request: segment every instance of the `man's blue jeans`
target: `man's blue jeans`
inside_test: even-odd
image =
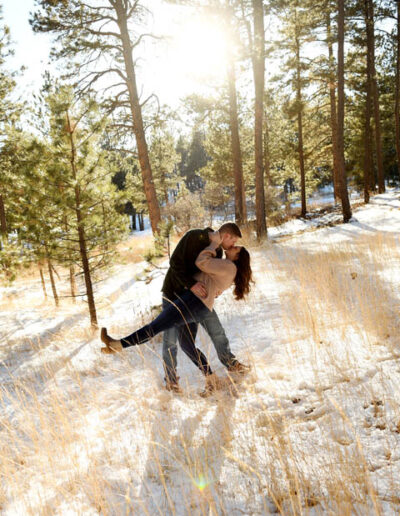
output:
[[[222,364],[228,367],[236,360],[230,349],[229,341],[227,337],[216,312],[213,310],[212,312],[208,311],[206,315],[201,319],[200,323],[208,334],[216,350],[218,357]],[[176,382],[177,378],[176,374],[177,362],[177,342],[179,335],[179,327],[175,326],[163,332],[163,358],[166,380]],[[195,339],[198,323],[190,323],[188,328]],[[163,309],[172,302],[163,297]]]

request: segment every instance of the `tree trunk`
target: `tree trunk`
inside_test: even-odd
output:
[[[375,133],[375,140],[377,165],[378,193],[384,193],[385,191],[384,170],[383,165],[381,127],[380,118],[379,93],[376,75],[375,58],[375,45],[374,22],[374,11],[373,0],[368,0],[368,11],[369,29],[367,32],[367,41],[368,47],[367,51],[371,54],[371,75],[372,91],[374,111]]]
[[[344,0],[338,0],[338,107],[337,111],[338,115],[338,132],[337,136],[338,154],[338,181],[340,196],[342,204],[343,221],[346,223],[350,220],[352,215],[347,188],[347,181],[345,168],[344,149]]]
[[[264,163],[265,184],[266,186],[265,192],[266,204],[266,212],[267,210],[267,206],[270,206],[271,204],[273,192],[271,186],[270,162],[269,141],[269,131],[268,118],[266,108],[264,111],[264,130],[263,141]]]
[[[306,201],[306,196],[305,173],[304,155],[303,140],[303,130],[302,117],[302,113],[303,112],[299,111],[298,116],[298,149],[300,170],[301,190],[301,217],[305,217],[307,212]]]
[[[263,105],[265,78],[265,45],[264,22],[263,4],[262,0],[252,0],[253,8],[254,30],[253,69],[255,92],[255,127],[254,131],[255,139],[255,173],[256,207],[256,228],[257,238],[261,240],[267,233],[264,180],[263,151]]]
[[[108,249],[108,244],[107,227],[105,210],[104,205],[104,201],[101,202],[102,206],[102,210],[103,226],[103,233],[105,237],[104,242],[105,242],[104,247],[104,249],[107,253]]]
[[[373,171],[372,142],[372,133],[370,119],[371,119],[372,103],[371,86],[370,77],[367,77],[367,90],[365,112],[364,142],[364,202],[369,204],[370,196],[370,191],[374,190]]]
[[[400,0],[397,0],[397,32],[396,36],[397,40],[396,72],[396,80],[395,103],[395,120],[396,142],[397,167],[399,179],[400,181]]]
[[[143,212],[141,212],[139,213],[138,214],[139,230],[142,231],[144,231],[144,223]]]
[[[168,209],[169,204],[169,200],[168,189],[166,188],[164,188],[164,195],[165,205]],[[164,181],[165,183],[165,178]]]
[[[371,122],[373,93],[373,61],[371,47],[371,32],[372,28],[371,24],[369,0],[364,0],[364,12],[367,37],[367,59],[366,92],[365,118],[364,137],[364,202],[368,203],[370,199],[370,190],[375,191],[375,181],[373,169],[373,152],[372,135]]]
[[[47,299],[47,294],[45,282],[42,267],[40,263],[39,266],[39,270],[41,279],[41,283],[45,299],[46,297]]]
[[[136,218],[136,208],[133,207],[132,222],[132,230],[136,230],[137,229]]]
[[[5,209],[3,196],[4,195],[0,194],[0,232],[3,236],[7,234],[7,226]]]
[[[48,269],[53,295],[54,300],[57,307],[59,306],[59,300],[56,288],[53,272],[53,268],[50,259],[48,256],[47,246],[46,248],[47,260]]]
[[[169,198],[167,185],[166,180],[166,174],[165,170],[160,170],[160,178],[161,188],[163,195],[165,203],[166,209],[169,205]],[[161,156],[159,156],[159,161],[161,164]]]
[[[88,303],[89,309],[90,319],[92,327],[97,328],[97,317],[92,284],[86,244],[86,239],[80,208],[79,210],[80,191],[79,186],[75,186],[75,196],[76,206],[75,210],[77,221],[80,252],[83,269]]]
[[[59,273],[58,273],[53,264],[52,265],[52,269],[53,271],[56,275],[59,281],[61,280]]]
[[[329,61],[329,83],[330,105],[330,119],[331,123],[332,145],[333,176],[334,193],[335,203],[340,199],[340,194],[338,182],[338,158],[337,135],[337,121],[336,98],[336,91],[335,82],[333,48],[332,40],[331,23],[330,13],[328,11],[326,18],[327,38]]]
[[[270,168],[271,159],[270,161],[269,138],[269,125],[267,112],[265,109],[264,114],[264,143],[263,141],[264,149],[264,162],[265,180],[267,187],[271,186],[271,174]]]
[[[365,119],[364,136],[364,201],[365,203],[369,203],[370,199],[370,192],[372,188],[373,166],[371,152],[372,138],[372,134],[370,122],[371,110],[371,96],[368,90],[366,101]]]
[[[80,253],[84,276],[91,323],[92,327],[97,328],[97,318],[94,297],[87,249],[85,232],[80,205],[80,187],[77,180],[76,159],[76,152],[73,134],[74,129],[72,128],[68,112],[66,113],[67,121],[67,130],[70,138],[71,154],[71,160],[70,158],[72,172],[75,183],[75,211],[77,223],[79,243]]]
[[[68,260],[71,264],[69,268],[70,288],[71,296],[73,300],[74,304],[76,301],[76,287],[75,276],[74,265],[70,262],[72,262],[71,255],[71,251],[68,251]],[[63,215],[63,219],[64,229],[67,235],[69,230],[68,219],[66,212],[64,211]],[[59,190],[62,195],[64,190],[64,189],[62,185],[60,183],[59,188]]]
[[[290,216],[291,212],[291,206],[288,195],[288,185],[287,181],[285,181],[283,189],[283,199],[285,206],[286,215],[289,216]]]
[[[227,63],[227,76],[228,82],[229,104],[230,127],[231,137],[231,146],[233,165],[233,170],[235,190],[235,220],[237,224],[247,224],[247,214],[244,183],[241,146],[240,141],[238,116],[237,99],[236,82],[234,62],[233,56],[230,53]]]
[[[296,100],[298,113],[297,117],[298,131],[298,151],[300,171],[301,193],[301,216],[305,217],[307,212],[306,201],[305,167],[304,156],[303,133],[303,114],[302,99],[301,76],[300,47],[300,43],[298,35],[296,34]],[[297,19],[296,21],[296,31],[297,33]]]
[[[117,15],[117,21],[121,36],[127,83],[131,111],[135,135],[145,194],[148,207],[150,220],[153,233],[158,233],[158,225],[161,219],[160,209],[158,203],[149,159],[148,150],[144,129],[141,107],[137,90],[136,77],[135,69],[132,54],[132,44],[129,33],[127,23],[127,12],[128,6],[121,0],[115,0],[114,4]]]
[[[70,290],[72,298],[74,303],[76,302],[76,294],[77,290],[76,285],[75,274],[74,265],[70,265],[69,270],[70,286]]]

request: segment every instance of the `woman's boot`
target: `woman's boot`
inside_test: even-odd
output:
[[[106,328],[102,328],[100,337],[103,343],[106,344],[106,348],[101,348],[101,352],[107,354],[114,354],[114,353],[122,351],[123,349],[122,345],[120,341],[112,338],[108,335]]]

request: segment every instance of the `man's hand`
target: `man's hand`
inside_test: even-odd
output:
[[[190,289],[193,293],[203,298],[206,298],[207,296],[207,290],[202,282],[198,282],[194,284]]]
[[[215,231],[211,233],[209,233],[210,243],[214,243],[219,246],[221,244],[222,240],[219,231]]]

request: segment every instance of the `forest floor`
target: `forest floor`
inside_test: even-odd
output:
[[[177,361],[184,394],[175,396],[164,389],[159,336],[150,344],[115,355],[101,355],[99,337],[88,329],[87,308],[83,300],[75,304],[64,298],[58,310],[43,297],[40,280],[27,277],[0,289],[0,477],[0,513],[7,515],[123,514],[152,515],[251,515],[277,513],[291,515],[400,514],[400,243],[400,191],[392,190],[374,197],[369,205],[356,207],[350,224],[340,224],[335,212],[304,220],[296,219],[270,231],[270,239],[261,245],[251,244],[255,284],[247,301],[236,302],[229,291],[217,299],[216,308],[237,358],[252,365],[252,372],[241,381],[232,380],[232,387],[203,400],[199,395],[204,379],[180,350]],[[118,264],[96,289],[99,326],[107,326],[111,334],[122,336],[150,319],[161,299],[160,290],[167,263],[148,275],[145,262]],[[219,376],[227,377],[206,335],[200,330],[198,340]],[[136,235],[127,242],[125,257],[136,240]]]

